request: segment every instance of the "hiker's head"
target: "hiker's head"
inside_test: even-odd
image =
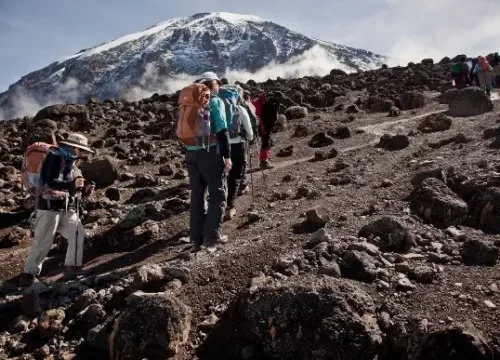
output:
[[[464,63],[465,61],[466,63],[466,58],[467,57],[463,56],[460,58],[460,62]]]
[[[199,83],[203,83],[204,84],[210,89],[212,93],[217,94],[218,94],[221,83],[221,81],[218,77],[214,72],[205,72],[198,81]]]
[[[245,101],[250,101],[251,99],[251,93],[247,90],[243,92],[243,97]]]
[[[66,141],[61,141],[60,143],[63,147],[69,151],[75,156],[80,158],[90,153],[95,153],[90,148],[88,144],[88,139],[84,136],[80,134],[73,133],[73,134],[68,135]]]

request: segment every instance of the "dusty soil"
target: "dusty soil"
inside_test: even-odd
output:
[[[181,239],[187,232],[188,213],[182,213],[160,222],[160,238],[131,252],[104,253],[100,247],[92,246],[85,254],[85,269],[95,274],[134,268],[146,264],[159,263],[188,267],[191,272],[191,281],[180,289],[178,297],[193,310],[194,316],[190,338],[179,359],[192,359],[198,346],[205,336],[198,326],[206,317],[215,312],[219,313],[261,273],[270,274],[278,258],[288,255],[300,255],[303,247],[310,239],[310,234],[295,234],[292,227],[303,220],[305,210],[321,205],[327,209],[332,220],[325,227],[334,238],[356,237],[362,226],[386,214],[404,218],[409,222],[413,233],[423,235],[435,229],[410,213],[407,197],[413,188],[410,181],[416,173],[438,167],[445,169],[454,167],[456,173],[479,176],[493,173],[499,164],[498,150],[488,149],[489,140],[483,139],[483,130],[495,127],[500,119],[500,106],[496,95],[494,112],[470,118],[453,118],[452,128],[443,132],[423,134],[416,132],[419,120],[428,115],[444,111],[448,108],[436,101],[437,92],[426,92],[428,104],[422,109],[402,112],[398,118],[390,118],[385,114],[357,113],[354,121],[345,123],[346,116],[343,112],[321,111],[309,114],[306,118],[288,121],[288,129],[275,135],[274,155],[279,149],[294,145],[293,156],[285,158],[272,157],[275,169],[252,172],[254,195],[248,194],[239,198],[237,205],[238,214],[235,219],[224,224],[224,233],[229,236],[229,243],[221,246],[214,252],[203,251],[192,254],[189,245]],[[413,291],[404,293],[393,290],[379,291],[375,283],[364,283],[352,280],[372,296],[378,308],[388,312],[395,321],[413,318],[429,320],[430,326],[438,328],[469,321],[488,338],[496,333],[500,323],[500,292],[487,291],[493,283],[500,284],[500,267],[467,266],[458,263],[439,265],[439,277],[431,284],[417,284]],[[342,140],[335,139],[334,145],[320,150],[335,148],[340,154],[334,159],[312,162],[316,150],[308,146],[308,141],[316,132],[332,130],[340,125],[348,126],[352,136]],[[22,270],[30,243],[25,243],[17,246],[0,250],[0,280],[13,280]],[[396,133],[414,133],[407,148],[399,151],[388,151],[375,146],[383,134]],[[41,280],[50,282],[58,280],[65,254],[54,250],[44,268]],[[454,136],[459,133],[465,134],[471,141],[463,144],[451,144],[435,149],[428,145]],[[319,196],[313,199],[293,199],[297,189],[304,184],[319,192]],[[129,166],[128,171],[132,173],[150,172],[157,174],[159,165]],[[311,134],[303,138],[292,137],[296,125],[307,125]],[[343,173],[351,178],[350,184],[330,185],[331,179]],[[337,173],[328,173],[327,169],[342,159],[350,166]],[[247,223],[247,215],[250,210],[264,214],[262,220],[252,224]],[[274,201],[272,193],[291,191],[292,199]],[[255,144],[251,149],[253,165],[257,164],[258,148]],[[120,183],[125,199],[135,191]],[[168,187],[174,187],[188,180],[168,180]],[[500,241],[500,236],[481,234],[485,238]],[[483,300],[489,300],[498,306],[493,308],[486,307]],[[414,260],[411,265],[426,264],[426,260]],[[463,232],[478,232],[474,229],[462,227]],[[364,211],[372,205],[376,209],[369,214]],[[391,184],[387,187],[380,186],[386,179]],[[284,181],[283,177],[291,175],[291,181]],[[8,228],[1,230],[0,236],[8,232]]]

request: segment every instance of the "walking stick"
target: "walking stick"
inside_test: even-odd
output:
[[[251,186],[252,198],[252,205],[254,205],[255,201],[254,190],[253,175],[253,171],[250,171]],[[251,153],[252,153],[251,149],[251,145],[249,145],[247,152],[248,152],[249,158],[250,169],[252,169],[252,157]]]
[[[82,194],[81,191],[77,191],[75,195],[76,216],[76,228],[75,249],[75,254],[74,271],[75,278],[77,274],[76,268],[77,270],[77,261],[78,257],[77,256],[78,252],[79,238],[79,228],[80,208],[80,202]]]

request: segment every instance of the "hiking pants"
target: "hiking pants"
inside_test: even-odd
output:
[[[82,266],[84,236],[85,232],[83,225],[74,210],[63,211],[37,210],[34,231],[34,238],[33,243],[30,249],[24,272],[36,276],[40,275],[42,268],[42,264],[49,252],[53,243],[56,233],[59,232],[62,236],[68,240],[68,245],[65,262],[65,266]],[[77,260],[75,265],[75,256],[76,242],[78,242]],[[76,236],[78,226],[78,241],[76,241]]]
[[[242,169],[242,175],[240,185],[240,189],[241,189],[248,185],[247,176],[247,170],[248,158],[247,160],[248,155],[247,154],[248,148],[245,147],[245,151],[243,164]],[[251,147],[250,150],[251,152]]]
[[[491,76],[491,72],[479,72],[478,75],[480,86],[485,89],[487,94],[490,95],[491,91],[491,83],[492,79]]]
[[[240,142],[242,143],[231,144],[231,157],[233,165],[229,173],[228,180],[228,190],[227,203],[228,207],[234,207],[234,202],[238,192],[243,176],[245,160],[245,152],[246,146],[245,142]]]
[[[226,208],[227,186],[227,181],[226,176],[223,171],[224,167],[223,160],[217,146],[213,146],[207,151],[206,149],[196,150],[188,150],[186,154],[186,161],[191,190],[190,221],[190,236],[191,240],[195,245],[210,244],[217,241],[221,236],[221,231],[224,213]],[[205,215],[205,193],[208,188],[208,210]]]
[[[270,150],[273,144],[271,139],[271,135],[269,132],[263,135],[262,134],[261,142],[262,140],[261,146],[261,150],[259,158],[259,160],[264,161],[269,159],[270,154]]]

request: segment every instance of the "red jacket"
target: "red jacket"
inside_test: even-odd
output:
[[[255,113],[259,120],[259,128],[260,134],[261,136],[266,134],[265,128],[262,119],[262,109],[266,101],[265,93],[263,91],[252,103],[255,108]]]

